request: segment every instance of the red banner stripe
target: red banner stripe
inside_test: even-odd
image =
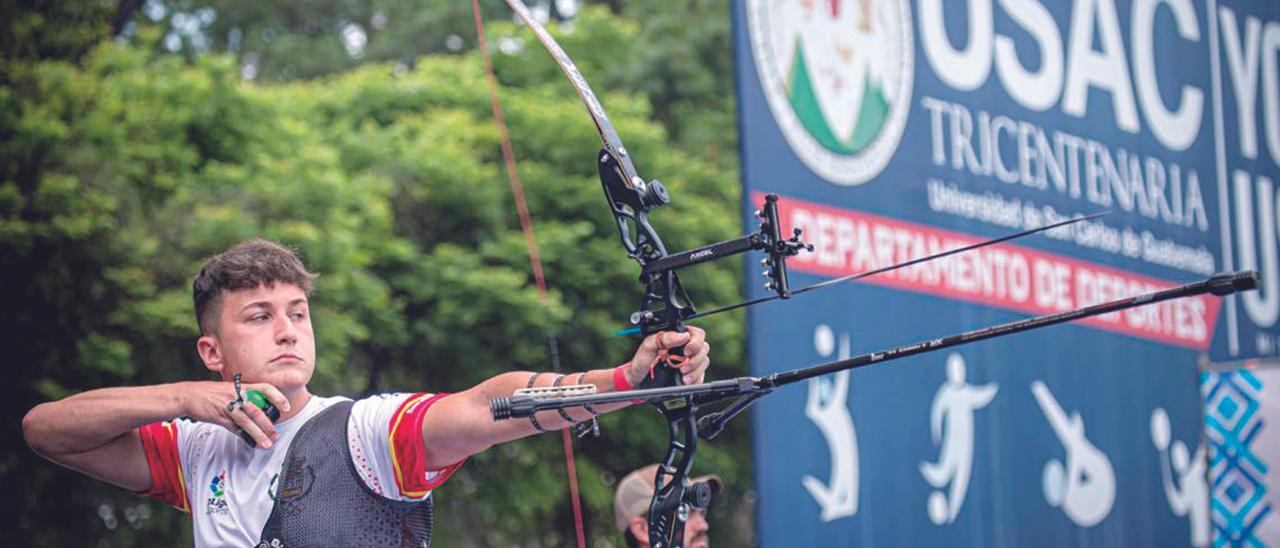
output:
[[[1106,266],[1007,243],[1002,243],[858,280],[862,282],[1031,314],[1055,313],[1176,286],[1170,282]],[[815,252],[802,254],[788,261],[793,270],[834,278],[864,272],[982,241],[974,236],[895,219],[788,198],[778,201],[785,235],[795,227],[803,228],[805,240],[815,245]],[[1085,325],[1130,336],[1200,350],[1209,348],[1221,300],[1207,296],[1198,296],[1159,303],[1079,321]],[[752,200],[762,204],[764,194],[755,193]]]

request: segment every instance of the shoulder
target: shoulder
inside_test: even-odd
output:
[[[200,441],[204,441],[217,436],[219,432],[228,433],[226,429],[216,424],[196,421],[186,417],[180,417],[172,420],[149,424],[143,427],[145,433],[155,435],[162,433],[168,434],[176,442],[184,446]]]
[[[352,401],[352,398],[341,396],[332,396],[326,397],[313,395],[312,398],[317,411],[325,409],[332,406],[332,405],[346,401]]]
[[[402,392],[377,394],[355,401],[352,408],[352,418],[384,418],[389,419],[393,416],[417,407],[430,398],[433,394],[427,393]]]
[[[422,432],[422,418],[431,405],[443,395],[430,393],[390,393],[371,396],[354,402],[348,424],[348,442],[352,452],[353,462],[367,486],[382,497],[405,501],[417,501],[426,498],[432,489],[445,481],[457,466],[433,471],[426,471]]]

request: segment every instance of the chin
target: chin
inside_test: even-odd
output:
[[[305,387],[311,379],[312,375],[312,371],[308,368],[304,370],[299,368],[273,372],[276,373],[269,375],[267,382],[275,386],[283,392],[290,392],[299,388]]]

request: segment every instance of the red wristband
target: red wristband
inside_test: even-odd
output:
[[[634,390],[634,388],[630,383],[626,375],[626,372],[629,366],[629,363],[624,363],[614,369],[613,374],[614,389],[617,391],[627,391]]]

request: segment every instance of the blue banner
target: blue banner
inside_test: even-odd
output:
[[[767,192],[781,195],[786,228],[801,228],[816,250],[792,261],[792,287],[868,270],[1083,214],[1110,210],[1110,215],[1047,233],[758,307],[749,313],[752,374],[766,374],[1044,313],[1061,311],[1173,286],[1226,270],[1259,269],[1264,288],[1239,297],[1183,299],[827,377],[781,390],[762,401],[755,416],[760,539],[765,546],[861,543],[873,545],[1205,545],[1212,539],[1196,364],[1203,360],[1229,360],[1276,355],[1280,303],[1275,178],[1280,167],[1280,6],[1264,2],[971,0],[753,1],[734,3],[735,51],[747,220]],[[767,295],[749,268],[748,298]]]

